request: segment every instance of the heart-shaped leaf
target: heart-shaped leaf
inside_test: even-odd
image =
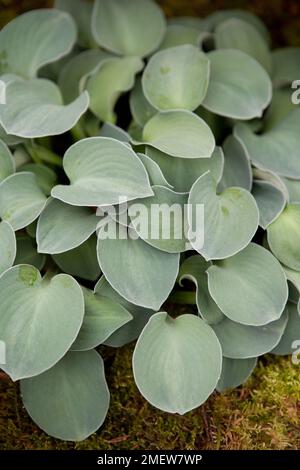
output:
[[[211,296],[208,289],[208,280],[207,271],[212,263],[205,261],[200,255],[195,255],[188,258],[181,264],[178,277],[179,284],[183,287],[185,281],[190,281],[194,283],[196,287],[196,303],[200,316],[209,324],[215,324],[224,318],[224,314],[220,309]]]
[[[29,81],[18,80],[9,83],[6,90],[7,94],[7,101],[5,105],[0,105],[0,121],[5,130],[8,134],[12,134],[26,138],[35,138],[61,134],[71,129],[77,122],[83,113],[88,109],[89,99],[87,92],[82,93],[74,102],[64,106],[59,88],[54,83],[44,79],[33,79]]]
[[[216,184],[208,171],[199,178],[192,187],[189,198],[188,217],[190,232],[190,241],[192,245],[206,260],[227,258],[239,252],[248,245],[257,230],[259,217],[258,209],[255,201],[253,197],[249,192],[242,188],[229,188],[218,195],[216,193]],[[203,205],[204,214],[204,227],[199,227],[195,226],[197,209]],[[200,236],[194,239],[194,234],[199,232],[202,229],[204,236],[204,242],[203,246],[198,245],[198,240],[202,241]],[[239,223],[237,227],[236,223],[237,219]]]
[[[182,193],[177,193],[168,188],[161,186],[152,186],[154,196],[134,201],[129,207],[129,215],[133,226],[140,238],[147,242],[150,245],[160,250],[170,253],[179,253],[190,249],[190,245],[186,237],[187,233],[187,215],[186,211],[188,194]]]
[[[10,224],[3,220],[0,224],[0,274],[1,274],[12,266],[14,262],[16,255],[16,240],[14,232]]]
[[[183,414],[201,405],[213,391],[216,386],[221,373],[222,358],[220,345],[211,327],[202,320],[193,315],[188,314],[182,315],[174,320],[166,312],[161,312],[152,316],[138,340],[133,357],[133,370],[136,383],[142,395],[154,406],[166,412]],[[191,363],[191,357],[198,359]]]
[[[108,298],[122,306],[132,315],[132,319],[112,334],[104,343],[106,345],[112,347],[121,347],[137,339],[151,316],[154,312],[153,310],[147,309],[133,304],[129,302],[122,297],[113,289],[103,275],[97,283],[95,287],[94,292],[102,297]]]
[[[37,229],[37,234],[38,252],[53,254],[62,253],[77,247],[87,240],[96,230],[99,219],[91,209],[82,207],[71,206],[56,199],[50,199],[48,202],[39,219]]]
[[[9,149],[5,143],[1,140],[0,141],[0,182],[15,172],[15,164],[11,153]]]
[[[257,358],[241,359],[230,359],[223,356],[222,365],[222,373],[216,388],[220,392],[237,387],[245,382],[249,378],[256,366],[257,362]]]
[[[155,310],[158,310],[170,293],[175,283],[179,267],[179,255],[166,253],[154,248],[139,238],[133,230],[118,224],[111,220],[99,231],[99,236],[97,250],[100,267],[107,280],[118,293],[131,303]]]
[[[198,158],[210,158],[215,148],[215,142],[214,137],[210,129],[207,125],[201,118],[189,111],[181,110],[174,110],[172,111],[162,112],[157,114],[147,122],[143,130],[142,143],[149,145],[157,149],[174,157],[189,158],[187,159]]]
[[[217,262],[207,270],[209,291],[212,297],[224,314],[233,321],[247,325],[258,326],[267,324],[280,318],[286,304],[288,297],[288,288],[284,272],[280,264],[272,254],[261,246],[252,243],[247,247],[235,255],[222,261]]]
[[[69,179],[71,184],[67,186],[61,185],[55,187],[52,191],[52,196],[65,202],[77,206],[105,206],[120,203],[120,198],[122,198],[122,202],[140,197],[146,197],[152,195],[153,193],[150,187],[148,175],[143,165],[133,150],[126,145],[114,139],[101,137],[96,137],[82,140],[73,145],[67,150],[63,161],[64,169]]]
[[[276,220],[267,228],[268,242],[272,252],[285,265],[297,271],[300,271],[300,204],[289,204]]]
[[[0,75],[4,73],[14,73],[26,78],[32,78],[36,77],[38,71],[42,66],[55,61],[70,52],[76,40],[76,27],[72,18],[67,13],[57,10],[43,9],[28,12],[16,18],[5,26],[0,33]]]
[[[46,260],[46,256],[37,252],[37,246],[34,238],[24,234],[20,234],[22,235],[17,235],[17,252],[14,265],[28,264],[35,267],[39,270],[42,270],[45,264]]]
[[[100,275],[100,270],[96,255],[96,245],[97,241],[96,236],[92,236],[79,246],[71,250],[67,251],[63,253],[52,255],[55,262],[60,268],[62,271],[86,280],[95,281]]]
[[[35,220],[41,214],[46,202],[46,197],[38,185],[37,180],[34,174],[25,172],[21,172],[12,175],[5,179],[0,185],[0,218],[9,222],[15,231],[19,230],[25,227]]]
[[[260,215],[260,219],[259,223],[262,228],[265,229],[280,215],[284,208],[286,204],[286,198],[282,191],[278,189],[270,183],[265,181],[254,181],[252,189],[252,193],[255,199],[258,206]]]
[[[77,336],[83,320],[84,310],[84,304],[82,290],[75,280],[70,276],[63,274],[58,275],[49,280],[41,278],[39,271],[35,267],[28,265],[18,265],[3,273],[0,279],[1,304],[0,309],[0,324],[1,338],[6,344],[6,364],[1,367],[14,380],[30,377],[40,374],[53,366],[64,356]]]
[[[253,133],[249,127],[243,124],[238,124],[235,128],[234,132],[236,137],[240,140],[245,147],[249,157],[255,166],[273,171],[280,175],[296,179],[300,179],[300,152],[298,139],[300,131],[300,108],[295,108],[281,121],[269,131],[260,135]]]
[[[71,15],[74,19],[77,25],[78,33],[78,42],[80,46],[84,48],[97,47],[97,45],[93,37],[91,29],[91,21],[93,8],[93,4],[84,0],[55,0],[55,8],[65,11]]]
[[[79,351],[92,349],[100,345],[107,339],[117,330],[127,323],[132,320],[131,314],[122,306],[116,302],[106,297],[95,294],[91,291],[83,287],[83,291],[85,303],[85,313],[83,323],[78,336],[70,349]]]
[[[264,109],[269,105],[272,95],[272,86],[270,78],[260,64],[254,59],[241,51],[232,49],[209,52],[208,56],[211,66],[211,76],[207,93],[203,105],[207,109],[219,115],[242,120],[247,120],[262,116]]]
[[[30,416],[37,425],[47,433],[52,436],[63,440],[78,441],[84,440],[101,426],[106,416],[109,406],[110,396],[105,377],[103,361],[100,355],[95,351],[86,351],[82,352],[69,352],[61,361],[48,371],[36,377],[21,381],[21,391],[24,405]]]
[[[243,20],[236,18],[231,18],[218,25],[215,32],[215,40],[217,49],[237,49],[242,51],[257,60],[265,69],[269,73],[271,73],[272,67],[272,61],[268,43],[258,30],[251,24]]]
[[[146,147],[146,154],[155,162],[159,165],[165,177],[172,186],[175,191],[182,192],[189,192],[192,186],[199,177],[208,171],[210,171],[213,178],[217,183],[222,176],[224,164],[224,156],[221,147],[216,147],[211,157],[207,158],[190,159],[182,158],[174,158],[152,147]]]
[[[164,18],[161,10],[154,2],[147,0],[109,0],[96,0],[92,20],[92,29],[95,40],[103,48],[120,55],[135,56],[143,57],[149,54],[157,48],[162,40],[165,32],[166,26]]]
[[[287,322],[287,316],[285,312],[279,320],[275,321],[263,326],[249,326],[234,322],[228,318],[224,317],[222,321],[217,324],[212,326],[221,344],[223,356],[233,359],[246,359],[260,356],[269,352],[278,344],[285,330]]]
[[[252,170],[250,161],[243,145],[231,134],[223,143],[224,159],[224,168],[222,178],[218,186],[219,191],[232,187],[241,187],[249,191],[251,190],[252,184]]]
[[[97,71],[93,73],[87,82],[87,86],[86,87],[90,97],[90,109],[100,120],[110,122],[116,122],[117,118],[114,112],[115,105],[121,94],[130,90],[133,88],[136,74],[141,71],[144,65],[142,60],[137,57],[127,57],[123,58],[113,58],[102,62]]]
[[[272,351],[273,354],[280,355],[287,355],[292,354],[294,350],[293,345],[296,341],[299,341],[300,335],[300,319],[299,312],[297,308],[297,304],[289,302],[286,308],[288,316],[288,321],[284,332],[279,343]]]
[[[201,104],[205,97],[208,87],[210,67],[208,57],[195,46],[187,45],[173,47],[156,53],[149,61],[144,71],[142,81],[143,90],[146,98],[154,107],[161,111],[170,110],[187,109],[193,111]]]

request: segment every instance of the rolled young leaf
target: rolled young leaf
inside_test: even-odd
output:
[[[102,357],[95,351],[86,351],[82,352],[69,352],[61,361],[48,371],[36,377],[21,381],[21,392],[24,406],[31,417],[39,427],[52,436],[62,440],[79,441],[83,440],[96,431],[103,423],[108,410],[110,397],[104,373],[104,367]]]
[[[154,406],[166,412],[183,414],[201,405],[214,390],[221,374],[222,358],[220,345],[211,327],[202,320],[193,315],[185,314],[173,319],[163,311],[152,316],[142,333],[136,345],[133,357],[133,369],[135,381],[142,395]],[[192,364],[190,357],[197,358]]]
[[[83,320],[84,310],[84,304],[82,290],[73,278],[65,274],[60,274],[50,279],[43,279],[35,267],[28,265],[18,265],[8,270],[1,275],[0,280],[1,303],[0,310],[0,329],[1,340],[6,343],[6,363],[0,367],[15,381],[21,378],[33,377],[45,371],[53,366],[64,356],[77,336]]]

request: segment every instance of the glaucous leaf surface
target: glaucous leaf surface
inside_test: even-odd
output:
[[[155,185],[164,186],[169,188],[173,188],[174,187],[170,184],[169,184],[164,175],[159,165],[158,165],[155,160],[144,154],[140,153],[138,155],[148,173],[151,185]],[[174,159],[171,160],[174,161]]]
[[[92,49],[83,51],[71,58],[62,68],[58,78],[58,84],[62,94],[65,103],[70,103],[77,98],[80,93],[84,90],[87,80],[93,71],[96,71],[100,65],[111,58],[111,54],[97,49]]]
[[[222,373],[216,388],[220,392],[237,387],[245,382],[249,378],[256,366],[257,362],[257,358],[241,359],[230,359],[223,356],[222,365]]]
[[[112,347],[121,347],[137,339],[154,311],[131,303],[126,300],[113,289],[103,275],[97,283],[95,287],[94,292],[99,295],[108,298],[122,306],[132,315],[132,319],[112,334],[104,343],[106,345]]]
[[[33,79],[28,81],[24,81],[18,80],[10,83],[7,87],[7,101],[5,105],[0,105],[0,121],[6,132],[20,137],[29,138],[34,138],[62,134],[72,128],[77,122],[83,113],[88,109],[89,99],[87,92],[82,93],[76,100],[69,104],[64,106],[59,88],[51,81],[44,79]]]
[[[95,39],[99,46],[119,55],[144,57],[151,53],[158,47],[164,36],[166,28],[166,23],[162,12],[158,6],[154,2],[147,0],[108,0],[95,0],[94,10],[92,20],[92,31]]]
[[[228,258],[239,252],[248,245],[257,230],[259,217],[258,209],[255,201],[252,195],[244,189],[235,187],[227,189],[220,194],[216,194],[216,185],[209,171],[203,175],[199,177],[192,187],[189,198],[188,219],[190,231],[203,230],[204,236],[204,242],[203,246],[197,246],[194,240],[190,238],[191,245],[207,260]],[[204,215],[204,227],[195,227],[196,213],[200,205],[203,205]],[[237,226],[236,220],[240,221]]]
[[[65,11],[71,15],[75,21],[77,26],[78,32],[78,42],[80,46],[86,48],[90,48],[97,47],[97,44],[93,37],[91,29],[91,23],[93,7],[93,3],[85,0],[55,0],[55,8]]]
[[[270,352],[279,342],[284,332],[287,322],[287,316],[285,312],[280,319],[263,326],[249,326],[234,322],[226,317],[216,325],[211,325],[215,332],[221,344],[223,356],[233,359],[244,359],[256,357]]]
[[[76,40],[76,27],[72,18],[64,12],[53,9],[42,9],[27,12],[16,18],[5,26],[0,33],[0,75],[6,73],[14,73],[25,78],[34,78],[41,67],[58,59],[70,52]]]
[[[158,112],[149,102],[146,98],[143,91],[141,80],[142,79],[138,77],[135,82],[135,84],[131,92],[129,101],[131,114],[136,122],[139,126],[144,127],[147,122]]]
[[[72,206],[64,203],[59,200],[50,198],[38,221],[37,234],[38,252],[53,254],[62,253],[77,247],[87,240],[96,230],[99,219],[95,213],[89,208]]]
[[[224,260],[215,262],[213,266],[209,267],[207,271],[208,277],[208,286],[210,294],[223,313],[233,321],[247,325],[256,326],[265,325],[280,318],[286,304],[288,297],[288,288],[284,272],[280,264],[274,256],[264,248],[251,242],[245,249],[231,257]]]
[[[34,239],[28,235],[24,234],[19,234],[21,235],[17,235],[17,252],[15,260],[15,265],[27,264],[35,267],[40,271],[44,268],[46,260],[46,256],[37,252],[37,248],[36,243]]]
[[[253,58],[241,51],[232,49],[212,51],[207,55],[211,65],[211,76],[206,96],[203,103],[205,108],[219,115],[241,120],[247,120],[262,116],[264,109],[269,105],[272,95],[272,86],[271,81],[268,75],[261,65]]]
[[[132,320],[132,316],[123,306],[108,298],[94,293],[88,289],[82,287],[83,291],[85,304],[85,312],[82,326],[78,336],[70,349],[77,351],[93,349],[101,344],[113,334],[117,330],[127,323]]]
[[[272,54],[273,64],[273,81],[276,86],[283,86],[290,85],[294,80],[299,80],[300,74],[300,47],[287,47],[285,48],[281,48],[274,50]]]
[[[150,245],[160,250],[170,253],[180,253],[190,249],[190,245],[186,237],[188,228],[185,208],[188,200],[188,193],[177,193],[168,188],[161,186],[152,186],[154,196],[140,200],[136,200],[130,205],[128,210],[132,225],[139,236],[142,239]]]
[[[64,356],[77,336],[83,320],[84,310],[84,304],[82,290],[73,278],[65,274],[60,274],[50,279],[43,279],[35,267],[28,265],[18,265],[4,272],[0,278],[0,292],[5,293],[2,297],[0,309],[0,322],[1,340],[6,342],[6,364],[1,366],[6,373],[15,381],[21,378],[27,378],[40,374],[53,366]]]
[[[270,183],[265,181],[254,181],[252,189],[252,193],[255,199],[258,206],[260,215],[260,219],[259,223],[262,228],[265,229],[278,217],[283,210],[286,204],[286,200],[285,196],[282,191],[278,189]]]
[[[153,193],[150,187],[148,175],[143,165],[133,150],[125,144],[110,138],[97,137],[80,140],[69,148],[64,156],[63,163],[64,169],[70,181],[70,185],[59,185],[52,189],[52,196],[66,203],[77,206],[105,206],[120,203],[119,199],[122,198],[122,202],[140,197],[146,197],[152,195]]]
[[[90,97],[90,109],[100,120],[115,123],[117,119],[114,109],[117,101],[122,93],[129,91],[133,88],[136,74],[141,71],[144,65],[142,60],[138,57],[124,57],[122,58],[113,58],[102,62],[97,71],[91,74],[91,75],[87,82],[86,88]]]
[[[168,24],[165,35],[163,40],[159,48],[160,50],[167,49],[173,47],[190,44],[188,45],[198,46],[199,42],[199,38],[201,33],[197,27],[178,24]]]
[[[295,180],[282,177],[283,178],[281,178],[288,192],[289,198],[289,202],[292,203],[300,203],[300,182],[299,180]]]
[[[299,311],[297,308],[297,304],[289,302],[286,307],[287,312],[288,316],[288,321],[284,332],[279,343],[271,352],[277,355],[287,355],[292,354],[295,350],[293,344],[297,341],[299,341],[300,335],[300,320]]]
[[[66,356],[51,369],[36,377],[26,379],[21,381],[21,392],[24,406],[35,423],[47,433],[54,437],[67,441],[80,441],[85,439],[96,431],[103,423],[109,407],[110,396],[105,377],[103,361],[100,355],[95,351],[84,351],[82,352],[68,352]]]
[[[156,108],[161,111],[184,109],[193,111],[201,104],[205,97],[208,86],[210,70],[210,64],[207,56],[196,47],[191,45],[182,45],[184,46],[172,47],[158,52],[151,57],[143,73],[142,82],[143,89],[146,99]]]
[[[10,151],[7,145],[1,140],[0,141],[0,182],[15,172],[15,165],[14,160]]]
[[[187,159],[185,158],[174,158],[154,148],[146,146],[146,153],[152,160],[158,164],[167,180],[172,186],[175,191],[182,192],[189,192],[192,186],[199,177],[208,171],[210,171],[213,179],[218,182],[222,176],[224,165],[224,155],[221,147],[216,147],[210,158]]]
[[[98,254],[98,259],[101,270],[112,287],[123,297],[131,303],[155,310],[158,310],[170,293],[175,283],[179,267],[179,254],[175,254],[165,253],[151,246],[139,238],[133,230],[117,224],[113,221],[108,221],[107,225],[100,229],[97,248]],[[115,239],[110,235],[115,233]]]
[[[211,29],[215,29],[218,25],[229,19],[233,18],[242,20],[246,22],[255,27],[258,32],[263,36],[269,44],[271,40],[270,34],[266,26],[262,20],[257,16],[251,12],[246,10],[238,9],[226,9],[216,11],[210,15],[206,19],[206,24],[210,26]]]
[[[257,181],[269,182],[271,184],[284,194],[284,196],[287,202],[289,199],[289,194],[286,186],[284,182],[284,179],[274,172],[270,170],[266,170],[259,168],[257,168],[253,167],[252,170],[254,179]]]
[[[16,240],[14,231],[10,224],[3,220],[0,224],[0,274],[1,274],[12,266],[14,262],[16,255]]]
[[[215,31],[215,41],[217,49],[239,49],[258,61],[270,75],[272,68],[272,59],[268,43],[258,30],[248,22],[237,18],[231,18],[218,25]]]
[[[264,132],[268,132],[281,123],[282,120],[287,117],[290,112],[294,110],[296,105],[292,102],[291,97],[291,90],[288,86],[284,88],[273,89],[273,94],[272,101],[266,112],[264,116],[264,127],[263,125]]]
[[[268,242],[271,250],[276,257],[284,264],[290,268],[300,272],[300,204],[289,204],[276,220],[267,228]]]
[[[128,133],[118,126],[112,123],[106,122],[104,122],[99,131],[99,136],[103,137],[107,137],[118,140],[118,141],[129,144],[130,140],[130,137]]]
[[[48,196],[50,195],[52,187],[57,183],[57,176],[54,170],[42,164],[31,163],[27,163],[18,168],[18,171],[27,172],[33,173],[36,176],[37,182],[41,189],[44,194]]]
[[[205,122],[198,116],[189,111],[183,110],[173,110],[158,113],[148,121],[143,130],[142,140],[144,144],[151,146],[171,156],[190,159],[195,158],[210,158],[215,148],[215,140],[211,130]]]
[[[52,255],[55,262],[60,268],[62,271],[86,280],[95,281],[100,275],[100,270],[96,255],[96,236],[92,236],[79,246],[66,252]]]
[[[252,186],[252,170],[250,161],[243,145],[232,135],[229,135],[223,143],[224,161],[224,168],[222,178],[217,189],[220,191],[230,187],[240,187],[250,191]]]
[[[196,287],[196,303],[199,315],[209,324],[215,324],[224,318],[224,314],[220,309],[211,296],[208,289],[208,281],[207,270],[212,264],[211,262],[207,262],[200,255],[195,255],[188,258],[181,264],[178,277],[178,281],[181,287],[184,287],[185,281],[190,281],[194,283]]]
[[[249,157],[255,166],[273,171],[279,175],[296,179],[300,179],[300,151],[298,143],[298,139],[300,130],[300,109],[296,108],[268,132],[258,135],[252,132],[250,128],[243,124],[238,124],[233,131],[235,135],[245,147]]]
[[[136,383],[142,395],[154,406],[164,411],[172,413],[184,414],[202,404],[214,390],[221,374],[222,360],[222,355],[219,342],[211,327],[198,317],[188,314],[182,315],[174,319],[163,311],[152,316],[142,332],[136,345],[133,357],[133,370]],[[191,358],[197,359],[191,362]]]
[[[36,177],[33,173],[25,172],[21,172],[12,175],[5,179],[0,185],[0,217],[10,223],[15,231],[22,229],[34,221],[41,213],[46,203],[46,197],[40,188],[37,181]]]

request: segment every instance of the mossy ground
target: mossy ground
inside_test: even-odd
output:
[[[133,381],[131,366],[132,345],[116,351],[104,350],[105,360],[111,394],[111,404],[109,413],[103,427],[95,434],[81,443],[69,443],[53,439],[46,435],[34,425],[22,407],[18,387],[10,382],[0,382],[0,449],[101,449],[105,450],[118,449],[168,449],[172,450],[223,449],[300,449],[300,425],[299,421],[300,401],[300,366],[293,365],[290,359],[268,356],[260,360],[254,374],[243,387],[223,394],[215,393],[204,406],[184,416],[170,415],[155,409],[142,398]]]
[[[144,449],[300,449],[300,426],[299,422],[300,406],[300,366],[293,365],[290,359],[268,356],[260,360],[253,375],[244,386],[224,394],[215,393],[201,408],[182,417],[163,413],[155,409],[141,397],[134,383],[131,368],[132,345],[117,351],[104,350],[105,361],[111,395],[111,405],[109,413],[102,429],[85,441],[77,444],[58,441],[47,436],[34,425],[22,407],[18,385],[0,380],[0,449]],[[246,8],[263,17],[272,33],[275,45],[300,45],[300,0],[160,0],[167,14],[180,15],[196,15],[203,16],[221,8]],[[51,6],[51,0],[0,0],[0,27],[10,20],[18,13],[37,7]]]

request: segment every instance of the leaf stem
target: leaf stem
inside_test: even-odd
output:
[[[46,163],[51,165],[56,166],[62,167],[63,162],[61,157],[53,152],[52,150],[48,149],[47,148],[40,145],[32,144],[27,144],[29,143],[25,144],[26,149],[35,163]]]

